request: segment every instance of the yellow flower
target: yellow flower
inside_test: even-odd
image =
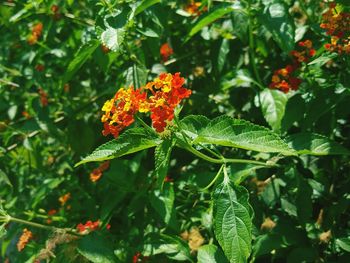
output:
[[[107,100],[104,104],[102,108],[102,111],[106,112],[106,113],[111,111],[111,110],[114,105],[115,100],[113,99],[109,100]]]

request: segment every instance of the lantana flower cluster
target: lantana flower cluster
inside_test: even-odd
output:
[[[202,14],[203,12],[207,11],[207,7],[203,7],[201,10],[200,8],[202,4],[201,2],[198,2],[191,0],[185,7],[184,9],[185,11],[193,16],[198,16]]]
[[[33,237],[33,235],[31,231],[26,228],[24,228],[23,231],[22,235],[20,237],[18,242],[17,243],[17,249],[18,251],[22,251],[29,242]]]
[[[165,43],[161,45],[160,50],[160,54],[162,58],[163,63],[164,62],[168,61],[169,57],[174,53],[172,48],[171,47],[168,43]]]
[[[38,39],[41,37],[43,28],[43,24],[40,22],[39,22],[32,27],[32,32],[30,36],[28,37],[27,41],[29,45],[33,45],[37,43]]]
[[[330,42],[324,45],[326,49],[332,52],[336,52],[340,54],[344,53],[349,54],[350,52],[350,13],[336,11],[336,4],[337,3],[333,2],[329,4],[329,8],[327,12],[323,14],[322,18],[323,22],[320,25],[321,28],[326,30],[326,34],[331,37]]]
[[[103,136],[104,135],[112,134],[116,139],[118,137],[121,131],[132,124],[136,113],[150,113],[152,124],[155,130],[160,133],[164,131],[166,127],[174,118],[174,111],[176,107],[183,99],[188,98],[191,94],[191,90],[187,89],[183,87],[185,80],[184,78],[180,77],[180,73],[171,74],[169,73],[161,73],[159,77],[148,83],[143,87],[136,89],[132,86],[127,89],[122,88],[118,90],[113,98],[105,102],[102,110],[104,113],[101,120],[104,124]]]
[[[90,179],[92,182],[96,182],[97,181],[102,177],[104,171],[105,171],[109,168],[110,164],[110,161],[106,161],[102,163],[95,169],[90,173]]]
[[[79,223],[76,228],[80,234],[87,234],[93,231],[99,230],[101,225],[101,221],[98,220],[94,222],[90,220],[85,223],[86,224]],[[106,229],[109,230],[111,226],[109,225],[111,224],[107,224]]]
[[[293,63],[286,66],[286,67],[279,69],[275,71],[272,77],[272,81],[269,87],[273,89],[278,89],[287,94],[290,90],[298,90],[299,86],[302,81],[301,79],[294,76],[296,71],[301,67],[302,63],[305,63],[309,61],[311,57],[312,57],[316,54],[316,50],[312,46],[312,41],[307,40],[305,41],[300,41],[297,46],[301,47],[299,51],[295,50],[291,51],[290,55],[293,57]]]

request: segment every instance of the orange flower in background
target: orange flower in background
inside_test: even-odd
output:
[[[27,38],[27,41],[29,45],[33,45],[37,43],[38,39],[41,37],[43,28],[43,24],[40,22],[39,22],[32,27],[32,31],[31,35]]]
[[[291,90],[297,90],[301,82],[301,79],[292,76],[292,73],[297,69],[295,66],[291,65],[287,65],[286,67],[275,71],[273,76],[272,77],[272,83],[268,86],[273,89],[278,89],[284,92],[284,93],[288,93]]]
[[[22,114],[22,116],[26,118],[26,119],[30,119],[31,118],[30,114],[26,111],[23,111]]]
[[[344,53],[349,54],[350,52],[350,13],[343,12],[337,10],[335,1],[329,4],[329,10],[323,14],[322,18],[322,22],[320,25],[321,28],[326,30],[326,34],[330,36],[330,43],[325,44],[324,47],[328,50],[332,52],[336,52],[340,54]]]
[[[201,15],[203,12],[207,11],[207,7],[205,7],[200,10],[200,8],[202,4],[201,2],[196,2],[192,0],[185,6],[184,10],[188,13],[192,15],[197,16]]]
[[[61,14],[59,12],[59,6],[57,5],[52,5],[50,9],[51,9],[51,11],[53,14],[53,19],[55,20],[59,20],[61,18]]]
[[[90,220],[85,223],[86,224],[79,223],[76,228],[77,228],[78,232],[82,234],[87,234],[91,232],[99,229],[100,228],[101,222],[98,220],[94,222],[93,222]]]
[[[106,161],[104,162],[97,168],[93,170],[90,174],[90,180],[93,182],[95,182],[99,180],[103,174],[104,171],[108,169],[110,165],[110,161]]]
[[[160,52],[162,59],[163,62],[166,62],[173,53],[173,50],[168,43],[164,43],[160,48]]]
[[[71,193],[66,193],[66,194],[60,197],[58,198],[60,199],[58,199],[62,207],[63,206],[64,206],[71,197]]]
[[[297,45],[303,49],[301,51],[297,51],[295,50],[291,51],[291,55],[293,56],[295,60],[295,64],[298,64],[304,62],[308,62],[310,58],[314,56],[316,54],[316,50],[312,48],[312,41],[308,40],[304,41],[300,41]]]
[[[134,121],[134,115],[139,112],[142,113],[146,113],[150,112],[151,121],[153,126],[157,132],[163,132],[168,124],[173,120],[175,107],[184,99],[189,97],[191,95],[191,91],[183,87],[185,80],[184,78],[180,77],[180,73],[171,74],[169,73],[163,73],[153,81],[146,84],[146,86],[135,90],[132,86],[127,89],[121,88],[111,100],[106,101],[102,109],[103,113],[101,120],[104,124],[103,136],[104,135],[112,134],[116,139],[122,130],[131,125]]]
[[[293,64],[288,65],[284,68],[279,69],[275,71],[272,77],[272,83],[268,86],[272,89],[278,89],[287,94],[290,90],[297,90],[302,81],[302,80],[294,76],[296,71],[301,67],[301,63],[305,63],[309,61],[311,57],[315,56],[316,52],[313,48],[313,44],[311,40],[306,40],[304,41],[300,41],[298,44],[300,51],[293,50],[289,53],[293,58]]]
[[[45,66],[41,64],[37,64],[35,67],[35,69],[39,72],[43,71],[45,68]]]
[[[48,104],[48,96],[46,92],[40,87],[38,90],[38,92],[40,96],[40,102],[43,107],[46,107]]]
[[[28,243],[33,237],[33,235],[31,231],[26,228],[22,230],[24,231],[23,232],[19,239],[19,241],[17,243],[17,247],[18,251],[22,251]]]

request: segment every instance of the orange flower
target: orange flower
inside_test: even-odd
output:
[[[70,193],[66,193],[66,194],[60,197],[58,198],[60,199],[58,199],[61,204],[61,206],[64,206],[71,197],[71,194]]]
[[[45,66],[41,64],[37,64],[35,67],[35,69],[39,72],[43,71],[45,68]]]
[[[22,230],[24,231],[23,232],[19,239],[18,244],[17,242],[17,247],[18,251],[22,251],[28,243],[33,237],[33,235],[31,231],[26,228]]]
[[[180,73],[176,73],[173,75],[169,73],[163,73],[153,81],[146,84],[146,86],[135,90],[133,87],[126,89],[123,88],[119,90],[111,100],[106,101],[102,109],[104,113],[101,119],[104,125],[103,135],[113,134],[116,139],[123,129],[131,125],[134,121],[134,116],[137,112],[144,113],[150,112],[153,126],[157,132],[163,132],[166,126],[173,120],[175,107],[185,98],[187,98],[191,95],[191,91],[183,87],[185,81],[184,78],[180,77]]]
[[[97,168],[93,170],[90,174],[90,180],[93,182],[95,182],[99,180],[103,174],[103,172],[109,168],[110,162],[111,161],[106,161],[104,162]]]
[[[32,27],[32,31],[31,35],[27,38],[27,41],[29,45],[33,45],[37,43],[38,40],[41,36],[43,28],[43,24],[40,22],[39,22]]]
[[[79,233],[83,234],[87,234],[91,232],[99,229],[100,227],[101,222],[98,220],[94,222],[93,222],[90,220],[83,224],[79,223],[77,226],[77,229]]]
[[[160,52],[163,62],[166,62],[173,53],[173,50],[168,43],[164,43],[160,48]]]
[[[22,114],[22,116],[26,118],[26,119],[30,119],[31,118],[30,114],[26,111],[23,111]]]
[[[344,53],[349,54],[350,52],[350,13],[341,12],[336,9],[336,4],[337,3],[333,2],[329,4],[329,8],[327,12],[323,14],[322,18],[323,20],[319,27],[326,30],[326,34],[330,36],[330,43],[325,44],[325,48],[329,51],[336,52],[340,54]]]
[[[201,2],[196,2],[192,0],[190,2],[190,3],[185,6],[184,10],[190,14],[195,16],[199,16],[200,15],[204,12],[207,11],[207,7],[202,8],[202,10],[200,10]]]
[[[48,104],[48,96],[46,92],[40,87],[38,90],[38,92],[40,96],[40,100],[42,107],[46,107]]]

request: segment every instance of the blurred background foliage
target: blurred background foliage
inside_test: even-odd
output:
[[[64,228],[75,228],[78,223],[100,220],[103,226],[110,224],[112,228],[92,233],[82,240],[58,242],[58,234],[30,227],[34,237],[23,251],[17,252],[16,244],[24,226],[13,223],[6,226],[7,234],[0,239],[0,262],[33,262],[47,245],[56,244],[41,262],[121,262],[226,262],[212,231],[212,210],[209,190],[201,190],[216,176],[217,166],[205,163],[188,153],[174,149],[164,192],[155,188],[153,150],[109,162],[111,166],[99,174],[97,162],[74,168],[75,164],[95,148],[110,139],[102,136],[101,107],[120,87],[141,86],[162,72],[181,72],[193,94],[183,108],[181,115],[198,114],[212,118],[222,114],[244,119],[273,129],[283,137],[302,132],[312,132],[332,139],[350,149],[350,89],[349,54],[330,53],[322,46],[330,40],[320,25],[323,13],[329,8],[324,1],[279,0],[205,1],[200,2],[147,0],[55,1],[51,0],[11,1],[0,2],[0,195],[2,204],[9,214],[29,220]],[[346,150],[342,148],[336,156],[308,156],[281,158],[279,168],[268,169],[243,165],[231,165],[231,177],[246,178],[243,183],[250,191],[250,201],[255,213],[251,262],[348,262],[350,249],[349,207],[350,165]],[[302,66],[298,76],[303,80],[298,90],[285,93],[268,89],[274,71],[292,62],[290,52],[298,47],[297,42],[311,39],[317,55]],[[222,148],[225,154],[242,158],[270,159],[266,154]],[[337,11],[347,12],[349,8],[346,0],[338,2]],[[313,137],[307,143],[315,142]]]

